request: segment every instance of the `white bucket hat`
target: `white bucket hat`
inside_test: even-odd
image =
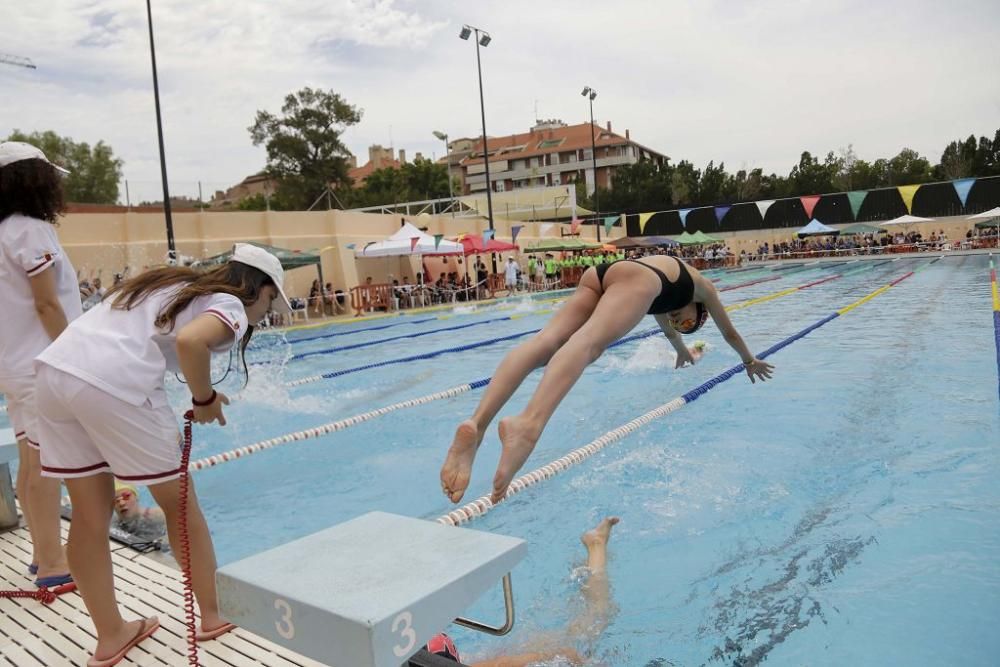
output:
[[[0,168],[20,161],[32,159],[38,159],[53,166],[58,172],[69,175],[69,171],[59,166],[52,163],[39,148],[27,143],[12,141],[9,141],[0,143]]]
[[[274,311],[281,313],[290,313],[292,309],[289,301],[283,289],[284,272],[278,259],[268,251],[248,243],[235,243],[233,250],[233,254],[230,261],[242,263],[259,269],[272,279],[280,297],[274,304]]]

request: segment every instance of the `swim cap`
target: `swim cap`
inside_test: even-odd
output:
[[[709,315],[704,305],[700,302],[695,302],[696,309],[697,313],[695,325],[689,329],[682,331],[678,332],[685,335],[693,334],[703,326],[707,320]]]
[[[115,495],[117,495],[120,491],[125,490],[129,490],[138,497],[138,491],[136,487],[130,484],[129,484],[115,480],[114,484],[115,486]]]
[[[447,634],[441,633],[431,638],[427,644],[426,649],[429,653],[452,660],[456,662],[460,662],[459,654],[453,641]]]

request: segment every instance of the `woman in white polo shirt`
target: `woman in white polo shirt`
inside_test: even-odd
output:
[[[19,457],[17,491],[32,539],[33,557],[29,572],[37,576],[36,584],[52,587],[72,581],[60,539],[59,481],[41,478],[37,416],[35,403],[33,358],[64,330],[68,322],[82,314],[80,298],[74,269],[60,246],[54,227],[63,206],[61,169],[51,164],[39,149],[22,142],[2,142],[0,146],[0,308],[0,392],[6,396],[9,416],[18,442]]]
[[[42,452],[42,475],[65,479],[74,510],[68,548],[69,566],[97,630],[98,644],[89,666],[113,665],[131,648],[158,629],[157,618],[125,623],[116,604],[107,534],[115,494],[114,478],[133,484],[146,485],[165,514],[171,543],[179,545],[180,433],[165,393],[164,378],[167,371],[182,372],[192,396],[194,422],[226,424],[223,409],[229,399],[213,389],[210,373],[211,354],[229,352],[238,341],[244,373],[247,367],[243,355],[255,327],[271,309],[288,314],[290,306],[282,288],[283,274],[279,261],[271,254],[250,244],[237,244],[228,264],[203,273],[188,268],[169,267],[151,270],[110,290],[103,302],[72,323],[58,340],[37,357],[36,387],[42,437],[47,443]],[[210,534],[191,485],[187,508],[193,588],[201,612],[199,640],[209,640],[233,628],[219,617],[214,580],[216,562]]]

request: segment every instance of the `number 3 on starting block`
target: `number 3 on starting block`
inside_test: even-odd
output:
[[[292,620],[292,611],[290,606],[284,599],[275,599],[274,604],[275,609],[280,613],[279,620],[275,623],[275,627],[278,634],[285,639],[292,640],[295,636],[295,629]]]
[[[405,643],[394,646],[393,651],[396,656],[401,658],[410,655],[416,643],[416,634],[412,627],[412,613],[408,611],[404,611],[395,618],[392,624],[391,629],[393,633],[398,633]]]

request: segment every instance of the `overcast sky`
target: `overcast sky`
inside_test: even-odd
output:
[[[786,174],[804,148],[821,155],[851,143],[861,158],[889,157],[907,145],[936,162],[948,141],[971,134],[992,136],[1000,125],[1000,4],[997,0],[761,1],[747,0],[487,1],[403,0],[153,0],[153,13],[171,194],[195,194],[200,179],[207,197],[265,166],[265,150],[252,146],[247,130],[258,108],[279,111],[284,95],[307,85],[334,90],[365,112],[361,123],[345,132],[345,142],[363,165],[370,143],[441,157],[444,145],[431,136],[438,129],[454,137],[479,135],[480,123],[474,45],[457,37],[463,22],[486,28],[494,39],[482,52],[487,128],[492,136],[526,131],[537,116],[579,123],[589,118],[583,85],[597,89],[594,118],[677,160],[686,158],[702,168],[711,158],[733,170],[744,167]],[[159,167],[144,3],[133,0],[0,0],[0,52],[31,58],[36,71],[0,65],[0,133],[50,129],[79,141],[105,140],[124,161],[132,199],[158,199]]]

